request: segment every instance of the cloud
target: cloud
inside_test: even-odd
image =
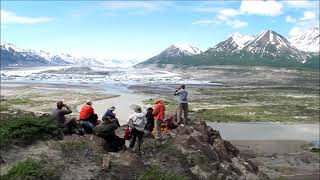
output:
[[[304,11],[302,17],[294,19],[294,17],[292,20],[296,20],[294,22],[292,21],[294,23],[294,27],[288,32],[288,36],[289,38],[294,36],[300,34],[310,28],[315,27],[319,27],[319,20],[317,17],[316,13],[311,11]],[[287,23],[289,19],[291,20],[289,17],[288,19],[286,18]]]
[[[249,14],[260,15],[271,16],[275,16],[281,14],[283,9],[283,5],[280,3],[274,0],[265,0],[267,1],[261,0],[243,0],[241,3],[240,7],[240,11]]]
[[[240,28],[248,26],[248,23],[244,21],[236,20],[227,20],[226,23],[227,25],[232,26],[230,27],[237,29],[235,28]]]
[[[210,19],[198,20],[191,23],[194,25],[202,25],[219,24],[224,23],[229,26],[230,26],[235,29],[244,27],[248,26],[248,23],[245,21],[235,20],[227,18],[227,19],[222,20],[218,19]]]
[[[231,17],[238,16],[236,15],[241,15],[242,13],[241,11],[236,9],[230,8],[225,8],[220,10],[219,10],[217,15],[217,19],[218,19],[223,21],[229,19]]]
[[[164,2],[166,1],[160,2],[142,1],[107,1],[102,4],[104,8],[115,11],[118,10],[133,10],[147,12],[153,12],[158,11],[166,7],[173,6],[173,3],[171,2]]]
[[[305,26],[309,24],[316,24],[320,22],[316,19],[316,14],[314,12],[310,11],[305,11],[303,14],[303,16],[299,18],[293,18],[293,17],[288,15],[287,17],[286,15],[286,19],[285,17],[286,22],[291,23],[295,23],[296,27],[297,25],[301,26]]]
[[[200,12],[211,13],[218,12],[216,11],[220,8],[212,7],[198,7],[193,10],[196,12]]]
[[[197,10],[201,12],[207,12],[212,11],[217,12],[216,18],[217,24],[222,23],[224,23],[233,28],[240,28],[248,26],[248,22],[235,19],[236,16],[248,14],[251,15],[251,14],[269,16],[274,16],[278,15],[282,13],[282,4],[274,0],[266,0],[268,1],[260,0],[242,0],[241,4],[239,9],[229,8],[221,8],[217,10],[217,8],[206,7],[198,8]],[[212,24],[214,20],[198,20],[200,21],[193,22],[193,24]]]
[[[234,17],[240,15],[244,13],[240,11],[241,10],[230,8],[226,8],[219,10],[217,15],[216,18],[220,23],[224,23],[232,27],[233,28],[240,28],[248,26],[248,24],[247,22],[234,19]]]
[[[302,21],[306,21],[315,19],[316,16],[315,13],[314,13],[310,11],[305,11],[303,17],[302,17],[298,20]]]
[[[206,25],[213,24],[216,22],[213,20],[206,19],[204,20],[198,20],[191,23],[194,25]]]
[[[3,10],[1,10],[1,23],[6,24],[12,23],[13,24],[35,24],[44,23],[48,22],[52,20],[52,18],[46,17],[33,17],[19,16],[14,13],[14,12]]]
[[[285,17],[286,22],[291,23],[295,23],[297,20],[294,18],[290,16],[286,16],[286,19]]]
[[[231,8],[225,8],[227,9],[223,9],[219,11],[219,14],[229,17],[231,17],[241,14],[241,12],[239,10]]]
[[[316,2],[318,1],[311,2],[313,1],[303,0],[286,0],[288,1],[284,1],[284,5],[288,7],[300,9],[303,9],[314,8],[314,2],[318,3]]]

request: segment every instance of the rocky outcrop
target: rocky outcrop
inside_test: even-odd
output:
[[[258,179],[261,177],[258,168],[255,164],[239,154],[239,150],[228,141],[224,140],[220,135],[219,132],[206,125],[206,122],[197,122],[193,124],[183,127],[180,126],[176,129],[169,132],[164,138],[163,144],[156,144],[154,140],[150,138],[145,139],[142,149],[142,153],[140,157],[133,153],[125,151],[117,153],[109,153],[108,157],[104,160],[104,166],[108,168],[101,171],[101,174],[96,177],[96,179],[121,179],[122,177],[126,177],[126,179],[133,179],[143,173],[143,169],[155,165],[160,166],[161,170],[174,172],[189,179],[218,179]],[[132,176],[127,176],[130,172]]]
[[[105,179],[119,179],[134,180],[145,175],[147,170],[153,167],[160,168],[160,172],[170,174],[192,180],[209,180],[213,179],[220,180],[228,179],[229,180],[248,179],[252,180],[257,179],[269,179],[260,172],[256,164],[240,154],[238,149],[228,141],[224,140],[218,131],[211,128],[203,121],[191,121],[194,123],[183,127],[181,125],[176,129],[170,131],[163,135],[163,141],[160,143],[152,138],[145,138],[142,147],[141,154],[130,151],[125,149],[115,153],[107,152],[103,149],[104,145],[101,139],[93,135],[77,136],[79,135],[66,136],[57,143],[54,141],[48,144],[62,144],[61,148],[54,148],[61,146],[46,145],[45,141],[42,145],[47,149],[43,152],[53,160],[49,162],[57,162],[66,170],[59,172],[62,179],[90,179],[94,180]],[[2,113],[0,117],[11,117],[28,115],[31,116],[48,116],[45,114],[22,114],[25,112],[19,112],[15,113]],[[15,157],[16,154],[24,154],[18,153],[12,149],[8,149],[6,160],[10,157]],[[67,160],[63,157],[73,157],[73,150],[78,155],[73,161]],[[118,136],[123,137],[123,129],[119,128],[116,132]],[[52,148],[57,153],[51,156],[47,154]],[[34,152],[35,144],[30,144],[31,152]],[[25,148],[21,148],[22,152],[25,152]],[[0,162],[0,164],[5,164],[5,162]],[[78,156],[81,160],[77,160]]]

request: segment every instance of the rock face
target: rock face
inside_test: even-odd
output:
[[[203,122],[199,122],[183,127],[179,126],[178,128],[169,132],[169,134],[164,137],[165,141],[160,144],[155,144],[154,139],[145,139],[143,144],[141,157],[137,156],[136,154],[125,151],[117,153],[109,153],[109,157],[106,158],[108,162],[109,169],[104,169],[100,174],[95,177],[97,179],[120,179],[126,177],[127,180],[138,176],[144,173],[143,169],[153,165],[160,166],[161,170],[174,172],[189,179],[254,179],[260,179],[259,171],[256,165],[239,154],[239,150],[228,141],[222,139],[218,131],[214,130]],[[130,172],[135,176],[127,176]]]
[[[185,127],[180,127],[176,130],[171,133],[175,133],[173,136],[173,144],[178,147],[182,154],[186,157],[190,171],[198,179],[258,179],[256,175],[258,171],[254,165],[250,162],[248,162],[239,155],[239,150],[228,141],[222,139],[218,131],[212,129],[211,127],[207,126],[205,122],[200,122],[200,123]]]

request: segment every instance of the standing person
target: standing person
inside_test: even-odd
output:
[[[70,107],[65,104],[61,101],[58,101],[56,105],[57,105],[57,108],[52,111],[51,115],[52,119],[56,121],[60,127],[64,129],[63,132],[66,134],[71,134],[75,133],[76,134],[83,135],[83,133],[79,131],[78,130],[78,126],[75,117],[65,116],[72,113],[72,111]]]
[[[81,122],[81,124],[83,128],[86,132],[91,134],[92,133],[92,129],[98,124],[98,118],[97,114],[94,113],[94,110],[92,106],[92,103],[89,99],[81,109],[79,118]]]
[[[146,116],[147,122],[146,127],[145,125],[145,129],[148,133],[149,134],[153,131],[154,125],[154,117],[152,113],[153,113],[153,108],[151,107],[150,106],[147,110]]]
[[[138,138],[138,151],[140,154],[140,149],[143,141],[144,129],[145,126],[147,122],[146,119],[145,114],[143,114],[140,106],[138,106],[134,108],[134,113],[131,114],[127,122],[128,126],[133,130],[131,130],[132,134],[132,138],[131,139],[129,148],[132,150],[135,144],[136,138]]]
[[[188,101],[187,97],[188,95],[188,91],[185,90],[185,85],[183,84],[179,86],[175,92],[174,95],[177,96],[178,109],[177,110],[177,123],[182,125],[183,126],[184,123],[185,126],[188,120]],[[182,120],[182,112],[184,116],[183,120],[183,124],[182,123],[181,118]]]
[[[155,101],[154,106],[153,113],[152,113],[154,117],[154,126],[156,130],[156,140],[161,140],[162,136],[161,133],[161,125],[165,117],[165,105],[164,105],[162,100],[159,99]]]

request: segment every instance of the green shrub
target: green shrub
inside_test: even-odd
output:
[[[19,162],[9,170],[7,174],[1,177],[2,180],[56,180],[60,179],[57,167],[50,165],[46,161],[42,160],[41,161],[35,160],[29,158],[27,160]]]
[[[18,117],[10,119],[0,121],[0,147],[4,147],[4,146],[13,144],[20,145],[27,145],[37,140],[46,140],[51,138],[55,138],[57,139],[62,137],[62,129],[58,127],[58,126],[55,122],[51,121],[49,117],[43,117],[39,118],[34,116],[25,116],[23,117]]]
[[[320,155],[320,148],[311,148],[310,151],[314,153],[318,153],[316,154]]]
[[[139,178],[139,180],[186,180],[187,178],[183,176],[178,175],[171,171],[165,171],[161,170],[159,166],[154,166],[156,165],[149,167]]]

